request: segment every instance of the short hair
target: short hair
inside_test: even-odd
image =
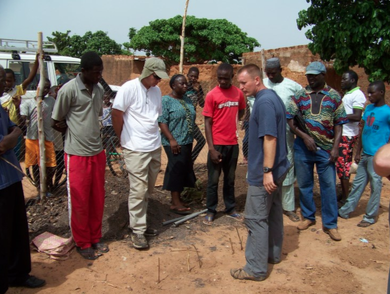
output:
[[[196,67],[191,67],[188,72],[189,75],[190,72],[194,72],[198,74],[199,76],[199,69]]]
[[[227,63],[224,63],[220,64],[217,70],[218,72],[223,71],[228,71],[232,73],[233,75],[233,69],[232,65],[231,65]]]
[[[356,84],[358,81],[358,76],[356,72],[352,70],[349,70],[344,73],[347,74],[351,77],[351,78],[355,80]]]
[[[378,81],[371,82],[369,85],[369,87],[374,87],[378,90],[383,92],[384,93],[386,92],[385,85],[383,81],[377,80]]]
[[[12,75],[14,79],[16,79],[14,71],[11,69],[7,68],[6,70],[5,68],[5,73],[7,74],[11,74]]]
[[[256,76],[259,76],[261,78],[263,77],[262,72],[259,67],[255,64],[248,64],[240,68],[237,74],[238,75],[245,71],[253,78]]]
[[[98,66],[102,66],[103,64],[103,62],[101,58],[97,53],[93,51],[88,51],[90,52],[87,52],[82,55],[80,64],[82,69],[89,70],[93,69],[93,67]]]
[[[176,74],[172,76],[170,80],[169,84],[172,90],[173,88],[174,82],[175,82],[177,78],[182,77],[186,78],[185,77],[183,74]]]

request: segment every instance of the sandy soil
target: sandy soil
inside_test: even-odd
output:
[[[369,187],[367,187],[358,207],[349,220],[339,219],[339,230],[343,239],[339,242],[334,242],[322,230],[318,184],[315,188],[315,200],[317,207],[317,224],[306,231],[300,232],[296,229],[297,224],[284,217],[284,233],[283,258],[280,264],[269,266],[269,276],[264,282],[240,281],[234,280],[229,274],[230,269],[245,266],[245,247],[247,232],[244,225],[227,217],[222,213],[224,206],[220,195],[219,213],[212,227],[202,225],[202,217],[198,217],[178,227],[162,226],[163,221],[179,217],[169,210],[170,197],[168,192],[161,190],[165,158],[163,154],[163,165],[157,182],[155,192],[149,202],[148,218],[150,225],[159,231],[159,236],[150,239],[150,249],[146,251],[139,251],[133,248],[129,239],[127,199],[129,185],[127,179],[114,178],[107,169],[106,178],[106,199],[103,223],[103,239],[109,243],[111,251],[95,261],[86,261],[75,250],[67,261],[55,261],[32,249],[32,274],[45,279],[48,284],[43,288],[34,290],[19,288],[11,288],[8,293],[49,293],[207,293],[326,293],[355,294],[386,293],[389,264],[389,237],[388,212],[390,182],[384,178],[380,211],[377,224],[367,228],[360,228],[356,226],[363,216],[369,196]],[[61,236],[69,236],[67,202],[65,190],[55,197],[28,207],[29,226],[32,238],[45,230]],[[204,197],[207,180],[207,172],[204,164],[207,152],[205,147],[196,164],[196,175],[203,185],[201,191],[192,191],[187,198],[194,210],[205,209]],[[239,165],[236,172],[236,198],[238,211],[244,211],[247,184],[245,180],[246,166]],[[36,190],[25,178],[24,183],[25,194],[28,199],[37,195]],[[202,116],[198,116],[200,126],[203,130]],[[240,139],[243,135],[241,130]]]
[[[335,242],[322,232],[320,213],[318,212],[317,224],[306,231],[298,232],[295,224],[285,217],[283,259],[280,264],[269,266],[269,276],[264,282],[239,281],[232,279],[228,270],[245,265],[244,249],[241,249],[239,234],[244,248],[247,234],[245,227],[240,223],[219,214],[213,226],[209,227],[202,224],[202,216],[190,221],[176,228],[161,225],[161,221],[177,217],[169,211],[169,195],[158,187],[150,203],[149,218],[153,226],[159,230],[159,236],[150,239],[151,247],[148,251],[138,251],[131,247],[131,243],[128,236],[126,202],[128,187],[125,179],[120,186],[124,189],[113,191],[108,184],[103,233],[110,246],[111,251],[93,262],[83,259],[74,251],[67,261],[53,261],[43,254],[32,251],[33,270],[32,274],[46,279],[47,284],[44,288],[34,290],[18,288],[11,288],[8,293],[146,293],[321,293],[385,293],[389,266],[389,239],[388,210],[390,181],[384,180],[379,218],[376,224],[368,228],[360,228],[355,225],[362,219],[369,195],[368,187],[358,207],[349,220],[339,219],[339,230],[343,238],[341,242]],[[246,166],[239,166],[237,171],[236,190],[238,209],[242,211],[245,199],[246,187],[245,178]],[[66,216],[61,216],[49,230],[67,236]],[[204,208],[202,203],[192,203],[195,210]],[[317,191],[315,197],[318,206],[320,200]],[[33,231],[32,236],[36,235],[38,231]],[[221,203],[219,209],[224,210]],[[363,238],[369,242],[364,244]],[[113,181],[108,177],[108,183]]]

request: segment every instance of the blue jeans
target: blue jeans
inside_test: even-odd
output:
[[[296,138],[294,145],[294,159],[297,181],[300,193],[300,203],[302,214],[304,218],[313,221],[315,220],[316,206],[313,198],[314,170],[314,165],[316,165],[316,169],[318,174],[320,187],[322,222],[324,227],[330,229],[337,228],[338,209],[336,191],[336,174],[334,162],[330,161],[329,153],[321,149],[316,152],[309,151],[301,138]]]
[[[366,209],[366,213],[363,218],[364,221],[371,223],[375,223],[375,219],[378,214],[380,203],[380,199],[382,187],[382,177],[376,174],[373,167],[373,156],[363,154],[359,163],[356,175],[353,182],[351,191],[344,206],[340,208],[339,213],[343,218],[348,218],[350,213],[354,211],[365,189],[366,185],[370,182],[371,194]]]

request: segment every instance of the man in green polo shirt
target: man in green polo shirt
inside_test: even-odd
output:
[[[100,136],[99,118],[102,114],[102,108],[104,91],[99,82],[102,76],[103,66],[102,60],[97,53],[92,51],[84,54],[81,59],[81,73],[74,79],[65,84],[60,90],[54,107],[52,116],[54,129],[65,132],[65,164],[67,169],[68,193],[71,231],[79,253],[85,258],[91,260],[97,259],[101,254],[109,251],[108,246],[100,242],[105,192],[104,188],[105,162],[105,157]]]

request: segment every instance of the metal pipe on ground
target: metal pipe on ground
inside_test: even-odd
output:
[[[207,209],[204,209],[204,210],[192,213],[192,214],[182,217],[181,219],[174,222],[172,226],[172,227],[176,227],[182,223],[199,215],[203,213],[206,213],[207,211]]]

